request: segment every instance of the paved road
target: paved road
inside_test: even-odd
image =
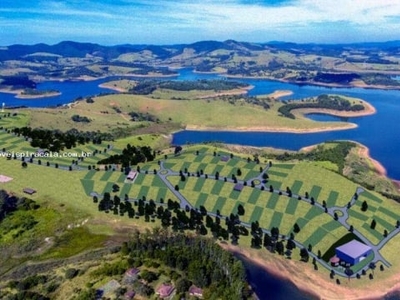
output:
[[[379,252],[388,241],[399,233],[400,228],[397,228],[392,231],[376,245],[372,244],[363,234],[354,228],[353,233],[362,241],[371,248],[374,253],[373,263],[382,262],[386,267],[390,267],[391,265]],[[164,167],[164,161],[160,161],[160,169],[157,171],[157,175],[177,198],[180,202],[180,207],[185,210],[187,207],[197,209],[178,191],[175,188],[168,179],[169,176],[180,176],[180,172],[175,172]],[[338,217],[338,222],[347,229],[349,230],[350,226],[347,222],[348,218],[349,218],[347,205],[342,207],[336,206],[328,208],[326,212],[328,214],[333,218],[335,211],[339,211],[343,214]],[[270,166],[268,165],[255,177],[248,180],[246,182],[258,181],[261,182],[253,187],[261,190],[263,186],[266,191],[270,190],[263,184],[263,174],[268,172]],[[321,259],[313,252],[309,252],[309,256],[316,259],[320,264],[329,270],[333,269],[330,264]],[[311,200],[302,196],[300,201],[304,201],[319,208],[325,213],[325,207],[321,204],[317,202],[311,204]],[[339,269],[335,268],[335,274],[348,277],[344,272]],[[306,246],[295,240],[294,242],[298,248],[307,248]],[[358,195],[365,191],[363,190],[365,189],[358,187],[354,193]],[[287,196],[289,195],[285,192],[274,188],[273,193],[280,193]],[[354,195],[350,200],[350,208],[357,201]],[[251,223],[241,222],[241,225],[247,228],[251,228]],[[208,180],[216,180],[215,175],[207,175]],[[269,230],[262,228],[263,233],[272,234]],[[234,183],[234,181],[230,178],[226,178],[226,182]],[[212,212],[208,212],[208,215],[215,217],[218,216]],[[300,195],[292,194],[292,198],[298,199]],[[225,181],[224,177],[219,176],[219,181]],[[244,184],[244,180],[237,180],[237,183]],[[366,272],[369,268],[369,264],[363,268]],[[202,174],[199,178],[206,178],[206,174]],[[198,177],[191,173],[191,177]],[[355,273],[350,277],[356,277]],[[227,216],[221,216],[221,218],[225,218]]]

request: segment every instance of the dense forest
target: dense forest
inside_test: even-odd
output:
[[[315,100],[306,102],[297,102],[287,103],[279,108],[278,111],[284,116],[288,118],[295,119],[295,115],[290,112],[295,109],[311,108],[326,109],[330,109],[340,111],[359,111],[364,110],[364,106],[360,104],[352,104],[350,101],[339,96],[329,95],[323,94],[318,96]]]
[[[204,288],[203,299],[247,299],[251,296],[246,279],[246,275],[244,267],[240,261],[235,258],[229,252],[225,251],[212,240],[201,237],[191,237],[181,234],[171,233],[165,230],[157,230],[153,233],[147,233],[141,234],[137,232],[130,241],[124,244],[122,251],[127,254],[135,260],[141,260],[149,259],[157,261],[171,268],[178,269],[183,275],[184,279],[190,281],[189,286],[192,283],[199,287]]]
[[[37,128],[33,129],[30,127],[24,127],[20,128],[15,128],[10,131],[18,136],[22,136],[29,140],[31,146],[37,148],[46,149],[50,151],[57,152],[61,151],[65,149],[70,149],[77,146],[77,144],[83,144],[91,142],[95,144],[100,144],[104,140],[111,140],[113,139],[111,135],[107,133],[91,132],[84,132],[73,129],[64,132],[57,130],[39,129]]]
[[[113,155],[107,158],[98,161],[98,164],[121,164],[123,168],[129,167],[129,166],[154,160],[155,154],[153,150],[148,146],[143,146],[139,147],[128,145],[122,151],[122,153],[120,154]]]
[[[299,152],[291,154],[287,153],[276,155],[275,158],[282,161],[286,161],[296,159],[300,160],[319,161],[329,161],[337,165],[341,175],[345,164],[345,159],[350,152],[352,148],[356,147],[356,144],[352,142],[334,142],[335,146],[327,148],[322,145],[319,145],[314,149],[308,152]]]

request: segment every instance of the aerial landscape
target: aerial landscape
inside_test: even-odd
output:
[[[190,0],[40,1],[33,3],[6,0],[0,9],[1,40],[0,45],[0,299],[261,299],[400,299],[400,159],[399,126],[400,100],[400,5],[393,1],[290,0],[256,1],[235,0],[195,2]]]

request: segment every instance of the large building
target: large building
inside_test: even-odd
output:
[[[349,264],[353,265],[358,263],[368,256],[372,251],[371,247],[368,246],[356,240],[353,240],[349,242],[340,246],[335,249],[336,257],[338,257],[339,258],[341,262],[349,263]]]

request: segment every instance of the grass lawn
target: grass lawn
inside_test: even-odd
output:
[[[79,102],[70,109],[38,109],[31,112],[30,126],[34,127],[55,128],[62,130],[73,128],[80,130],[105,132],[117,129],[122,130],[128,130],[140,126],[141,122],[130,122],[129,112],[133,111],[150,113],[164,122],[172,122],[195,127],[226,128],[228,123],[231,128],[239,128],[263,127],[268,128],[279,127],[304,129],[317,128],[331,128],[342,126],[347,123],[335,122],[315,122],[306,118],[299,118],[295,120],[280,117],[277,110],[281,104],[275,103],[268,111],[258,106],[248,104],[243,101],[238,101],[233,104],[220,100],[167,100],[176,96],[180,93],[174,92],[172,93],[161,93],[156,97],[163,97],[167,99],[154,99],[154,95],[146,96],[121,94],[96,97],[94,103]],[[92,122],[83,124],[72,121],[71,117],[76,114],[88,117]],[[123,113],[118,113],[113,109],[117,106]]]
[[[300,162],[292,168],[287,177],[283,179],[281,177],[283,187],[293,187],[300,178],[303,183],[299,192],[303,197],[307,191],[310,196],[314,196],[315,200],[320,203],[324,200],[326,201],[329,198],[331,191],[335,191],[339,194],[336,200],[336,206],[345,206],[352,198],[357,188],[357,185],[340,175],[331,171],[321,168],[310,162]],[[321,187],[317,198],[310,193],[315,185]],[[317,192],[317,191],[314,187],[314,191]]]

